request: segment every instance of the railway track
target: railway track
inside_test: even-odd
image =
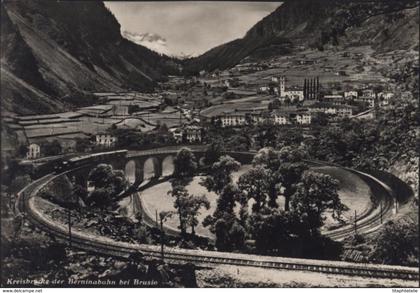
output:
[[[343,262],[311,260],[276,257],[231,253],[181,249],[165,247],[165,261],[169,263],[192,263],[204,267],[215,267],[219,265],[229,265],[253,267],[288,270],[296,270],[332,274],[336,274],[365,277],[394,279],[419,280],[419,268],[365,264],[359,264]],[[143,255],[154,258],[160,258],[160,247],[155,245],[132,244],[121,242],[117,242],[105,237],[87,235],[79,231],[74,231],[72,234],[72,243],[73,247],[100,254],[108,255],[126,258],[132,253],[140,251]],[[52,222],[48,219],[39,211],[34,208],[34,200],[40,190],[47,184],[64,173],[56,175],[50,174],[43,177],[24,188],[19,194],[18,207],[20,211],[26,215],[26,219],[30,221],[33,225],[49,234],[53,235],[57,238],[65,241],[69,238],[66,228],[63,224]]]
[[[380,219],[385,219],[389,216],[391,216],[394,203],[394,197],[390,188],[372,176],[352,169],[344,168],[344,169],[357,175],[363,179],[372,181],[376,186],[377,189],[375,193],[377,201],[374,206],[370,211],[356,219],[356,227],[358,234],[365,235],[376,232],[382,224]],[[334,240],[342,240],[347,237],[354,234],[355,229],[354,227],[354,223],[349,223],[342,227],[332,231],[324,232],[323,235],[327,236]],[[382,204],[382,209],[380,208],[379,204]]]

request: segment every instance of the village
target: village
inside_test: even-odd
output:
[[[111,93],[93,93],[101,100],[100,104],[76,109],[68,112],[44,115],[14,116],[4,116],[4,121],[14,132],[19,145],[27,151],[25,156],[29,161],[47,156],[87,151],[107,149],[113,147],[117,139],[110,131],[111,127],[119,129],[131,129],[143,133],[153,132],[162,127],[170,132],[175,143],[201,143],[203,133],[209,125],[222,128],[230,128],[260,125],[271,125],[277,127],[295,127],[306,128],[313,124],[322,125],[333,124],[345,119],[374,119],[376,108],[389,106],[394,96],[392,91],[376,91],[372,88],[354,89],[345,91],[329,90],[320,81],[319,77],[304,78],[291,84],[288,76],[276,76],[263,80],[252,88],[247,88],[246,84],[238,82],[238,78],[232,76],[232,69],[228,72],[219,72],[211,73],[201,72],[199,77],[184,78],[173,76],[153,94],[133,92]],[[244,70],[242,65],[233,70]],[[54,149],[43,152],[43,148]],[[250,67],[255,70],[260,68]]]

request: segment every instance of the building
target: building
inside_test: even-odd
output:
[[[177,143],[182,143],[183,139],[183,129],[178,127],[174,127],[169,129],[169,131],[172,133],[173,137]]]
[[[303,90],[289,90],[284,93],[284,97],[286,97],[292,100],[296,100],[303,101],[304,99],[304,94]]]
[[[202,127],[193,125],[189,125],[191,126],[186,126],[184,129],[183,134],[187,142],[191,143],[195,143],[203,141],[202,140]]]
[[[352,117],[353,113],[353,107],[346,105],[336,105],[328,103],[319,103],[308,107],[309,112],[312,113],[323,113],[333,117],[331,118],[334,120],[338,120]]]
[[[389,104],[391,100],[394,96],[394,93],[390,92],[381,92],[379,93],[378,94],[379,103],[381,106],[385,106],[389,105]]]
[[[368,107],[370,108],[374,108],[375,106],[375,97],[367,96],[361,96],[354,100],[362,102],[367,103]]]
[[[313,105],[308,108],[309,112],[314,113],[322,113],[320,112],[330,115],[336,115],[337,113],[337,107],[333,105],[331,105],[324,103],[319,103]]]
[[[353,114],[353,108],[349,106],[343,106],[341,107],[337,107],[337,117],[342,119],[343,118],[350,118]]]
[[[222,127],[233,126],[242,126],[246,124],[245,113],[232,112],[230,113],[225,113],[222,115],[218,117],[220,119]]]
[[[343,96],[341,95],[324,95],[323,100],[325,102],[327,102],[333,105],[341,105],[345,103],[345,100]]]
[[[311,120],[312,118],[311,113],[307,112],[308,113],[297,113],[295,117],[297,125],[298,124],[303,125],[307,125],[311,124]]]
[[[344,97],[347,98],[357,98],[358,96],[358,92],[356,91],[345,91],[344,93]]]
[[[362,96],[365,97],[370,97],[374,98],[375,96],[375,92],[371,89],[366,89],[362,91]]]
[[[273,111],[272,114],[272,120],[274,125],[286,125],[290,123],[289,119],[289,115],[285,112],[281,111]]]
[[[267,86],[263,86],[259,88],[258,92],[261,93],[269,93],[270,89],[271,88]]]
[[[284,76],[281,76],[279,80],[279,96],[282,98],[288,98],[292,100],[296,100],[303,101],[304,99],[304,91],[299,89],[290,89],[286,90],[286,80]]]
[[[35,159],[40,158],[40,146],[37,144],[31,143],[28,148],[27,159]]]
[[[110,147],[114,145],[116,141],[116,137],[115,137],[110,134],[104,133],[100,133],[96,134],[96,144],[102,146],[106,147]]]

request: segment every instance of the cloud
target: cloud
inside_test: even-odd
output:
[[[167,46],[174,55],[187,54],[199,55],[214,47],[237,38],[243,37],[248,30],[257,22],[280,6],[280,2],[195,2],[105,2],[106,6],[112,11],[120,23],[123,30],[139,34],[151,33],[159,35],[166,39]]]
[[[147,33],[140,34],[127,31],[124,30],[122,33],[122,36],[127,39],[135,43],[146,47],[152,50],[161,54],[170,55],[172,54],[168,48],[167,45],[166,39],[157,34]]]

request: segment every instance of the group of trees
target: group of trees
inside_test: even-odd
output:
[[[118,129],[116,128],[110,129],[110,133],[114,135],[117,138],[116,147],[122,148],[135,149],[144,149],[163,146],[171,145],[176,143],[176,142],[173,136],[168,130],[167,125],[162,125],[155,130],[146,133],[133,129]]]
[[[174,159],[174,170],[171,182],[172,189],[167,194],[175,198],[174,203],[174,208],[176,209],[179,220],[179,228],[181,232],[181,236],[185,237],[187,233],[187,226],[191,227],[191,234],[195,236],[195,228],[199,223],[197,218],[201,207],[208,209],[210,208],[210,203],[204,195],[200,196],[196,196],[189,193],[186,187],[192,180],[197,170],[197,162],[193,153],[188,148],[184,148],[179,151]]]
[[[53,156],[58,155],[62,153],[62,147],[58,140],[54,140],[50,142],[46,142],[42,144],[41,145],[41,152],[43,152],[43,155],[48,156]]]
[[[377,119],[371,121],[349,120],[345,120],[337,126],[324,127],[313,130],[313,136],[304,141],[307,146],[311,157],[317,159],[335,162],[342,165],[364,170],[377,169],[385,170],[392,165],[394,161],[408,155],[415,155],[416,149],[416,135],[415,128],[419,125],[420,117],[420,110],[412,104],[397,106],[392,109],[382,110],[378,110]]]
[[[302,251],[308,250],[308,244],[326,245],[319,232],[319,228],[324,224],[324,213],[329,210],[334,218],[341,220],[341,213],[347,209],[341,202],[338,195],[338,182],[330,176],[310,171],[304,160],[307,155],[304,148],[298,148],[284,147],[277,151],[272,148],[266,148],[261,150],[255,155],[252,168],[240,176],[238,182],[233,182],[232,173],[238,171],[241,164],[231,157],[224,154],[224,147],[220,141],[216,141],[208,147],[203,160],[208,165],[206,174],[201,183],[208,191],[216,193],[217,197],[216,207],[212,215],[206,217],[203,222],[216,236],[216,249],[223,251],[243,251],[246,247],[246,239],[254,241],[257,252],[280,255],[301,255]],[[175,168],[172,181],[172,190],[168,193],[176,198],[174,204],[180,220],[180,230],[185,234],[187,225],[191,225],[193,231],[197,222],[195,218],[199,209],[204,206],[208,208],[209,204],[204,197],[194,197],[187,192],[186,186],[191,180],[197,170],[194,155],[187,149],[182,149],[174,160]],[[281,196],[285,198],[285,206],[280,206],[278,199]]]
[[[224,145],[227,149],[242,151],[267,147],[272,147],[278,150],[287,145],[294,148],[304,145],[311,159],[328,161],[362,170],[377,169],[385,170],[398,160],[406,156],[415,156],[416,148],[416,129],[420,122],[420,110],[415,101],[404,101],[396,97],[391,108],[380,108],[375,110],[376,118],[371,120],[346,119],[334,124],[328,124],[328,118],[325,114],[317,116],[309,129],[304,130],[292,127],[278,127],[271,125],[265,125],[247,126],[235,129],[231,128],[218,128],[216,120],[216,126],[210,125],[204,138],[204,142],[211,142],[214,137],[224,141]]]
[[[235,215],[234,207],[237,200],[240,200],[241,193],[237,186],[233,183],[232,176],[232,172],[238,171],[241,164],[229,156],[220,156],[218,160],[212,164],[207,176],[202,180],[201,184],[206,187],[209,192],[214,192],[218,195],[216,208],[213,215],[206,217],[203,222],[203,226],[210,226],[210,231],[216,235],[216,247],[220,250],[228,251],[240,249],[244,246],[245,236],[245,230]]]
[[[88,176],[88,181],[93,186],[93,190],[90,193],[85,187],[74,182],[72,193],[75,197],[83,201],[85,205],[101,208],[114,207],[119,198],[118,195],[126,189],[128,185],[128,182],[123,171],[121,170],[114,170],[111,165],[105,164],[100,164],[91,170]]]
[[[259,151],[253,161],[253,167],[239,178],[238,185],[245,198],[241,203],[246,206],[249,202],[253,202],[251,212],[246,222],[250,236],[255,242],[256,249],[260,252],[265,253],[283,254],[287,251],[299,254],[296,249],[304,249],[306,243],[305,239],[315,239],[320,238],[319,229],[324,223],[323,214],[327,211],[331,211],[334,218],[341,220],[341,214],[346,208],[340,201],[338,194],[338,182],[328,175],[320,174],[309,170],[304,160],[307,155],[303,148],[293,149],[289,147],[284,147],[278,151],[271,148],[266,148]],[[284,197],[284,207],[279,207],[278,196]],[[296,248],[296,240],[300,245]]]

